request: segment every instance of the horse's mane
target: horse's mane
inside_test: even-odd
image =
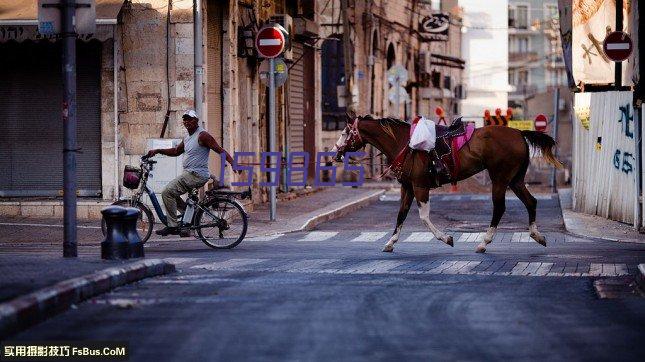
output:
[[[376,118],[371,115],[365,115],[365,116],[358,117],[362,120],[374,121],[378,121],[380,125],[384,132],[396,140],[397,138],[392,130],[391,125],[397,126],[410,127],[410,124],[402,120],[392,117]]]

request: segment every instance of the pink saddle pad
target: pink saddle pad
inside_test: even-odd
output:
[[[471,138],[473,134],[475,129],[474,125],[470,124],[469,123],[466,127],[466,133],[463,135],[456,137],[452,140],[452,143],[454,147],[453,152],[458,152]]]

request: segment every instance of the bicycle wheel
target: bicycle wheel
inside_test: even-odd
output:
[[[229,249],[238,245],[244,238],[247,232],[248,218],[240,203],[227,199],[219,198],[211,201],[197,209],[195,217],[195,226],[199,237],[207,246],[217,249]]]
[[[141,213],[137,222],[137,231],[141,240],[144,244],[150,237],[152,233],[154,226],[154,217],[150,209],[142,203],[138,202],[133,206],[131,200],[120,200],[113,203],[112,205],[127,207],[135,207],[139,209]],[[103,235],[105,236],[107,231],[105,220],[102,220],[101,226]]]

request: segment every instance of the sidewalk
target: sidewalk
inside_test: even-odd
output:
[[[571,233],[579,236],[602,239],[620,242],[645,243],[645,234],[641,234],[630,225],[593,215],[577,212],[572,210],[572,200],[571,189],[560,189],[558,193],[560,200],[566,230]]]
[[[269,203],[254,206],[254,211],[249,212],[249,229],[247,233],[247,237],[285,233],[310,229],[325,221],[340,217],[378,200],[379,196],[384,193],[389,184],[373,185],[369,188],[333,187],[326,188],[306,196],[278,203],[276,209],[277,220],[273,222],[269,221]]]

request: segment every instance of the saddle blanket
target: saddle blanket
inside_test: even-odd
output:
[[[435,148],[436,140],[436,131],[435,122],[432,121],[423,117],[416,117],[411,124],[409,147],[418,150],[423,150],[429,152]]]

